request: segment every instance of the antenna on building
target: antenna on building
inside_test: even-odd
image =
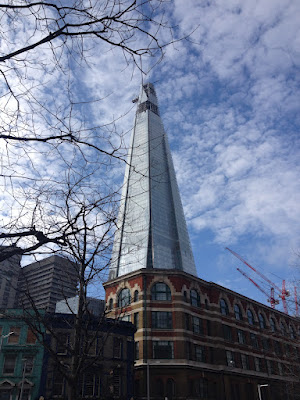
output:
[[[271,286],[271,292],[270,301],[271,303],[272,295],[272,288],[273,290],[273,298],[274,296],[275,290],[276,290],[279,297],[282,301],[285,313],[288,314],[288,310],[286,301],[286,297],[290,297],[290,292],[285,287],[285,280],[283,280],[282,285],[282,289],[281,289],[269,279],[259,271],[252,266],[237,253],[227,247],[225,249],[229,251],[230,252],[241,261],[256,273]],[[275,303],[274,302],[274,307],[275,305],[279,303]]]

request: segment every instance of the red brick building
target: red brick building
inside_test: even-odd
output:
[[[173,270],[143,269],[109,281],[105,285],[107,306],[110,312],[108,316],[130,321],[136,325],[137,331],[135,335],[135,399],[167,399],[253,400],[258,398],[258,385],[269,385],[260,387],[262,400],[279,400],[284,399],[295,400],[300,398],[299,374],[300,368],[300,320],[287,315],[211,282],[207,282],[184,272]]]

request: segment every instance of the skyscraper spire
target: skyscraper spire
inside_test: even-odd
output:
[[[109,280],[143,268],[172,269],[182,270],[193,275],[197,275],[176,179],[175,173],[168,142],[159,113],[156,95],[153,85],[149,83],[142,86],[140,94],[137,100],[137,109],[128,158],[128,164],[126,169],[118,219],[118,229],[115,236],[109,275]]]

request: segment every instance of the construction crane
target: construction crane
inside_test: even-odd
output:
[[[240,273],[254,284],[261,292],[267,296],[267,301],[270,302],[272,308],[275,308],[275,305],[279,304],[279,300],[275,299],[274,293],[274,289],[272,286],[270,297],[267,293],[264,289],[263,289],[251,278],[243,271],[238,268],[237,269]]]
[[[288,314],[288,310],[286,301],[286,297],[290,297],[290,292],[285,287],[285,280],[283,280],[282,285],[282,289],[281,289],[259,271],[257,270],[252,266],[237,253],[227,247],[225,249],[229,251],[230,252],[241,261],[256,273],[271,286],[271,292],[273,288],[273,292],[276,290],[279,297],[282,301],[285,313]],[[271,294],[270,299],[271,301],[272,296]],[[274,305],[275,307],[275,302]]]

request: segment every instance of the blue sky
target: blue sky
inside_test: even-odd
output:
[[[237,266],[243,268],[243,264],[223,248],[229,246],[280,286],[283,278],[290,283],[296,275],[297,253],[300,249],[299,230],[300,223],[299,110],[299,64],[300,58],[299,3],[292,1],[210,1],[184,1],[178,0],[173,2],[170,16],[176,25],[178,38],[196,29],[188,38],[168,47],[163,60],[143,79],[155,83],[163,122],[169,138],[198,271],[199,278],[216,282],[265,303],[267,298],[235,270]],[[118,111],[129,112],[122,120],[123,128],[132,125],[134,114],[130,101],[137,94],[141,79],[140,74],[125,69],[108,54],[107,59],[96,65],[85,78],[87,86],[110,96],[100,112],[111,115],[110,104],[114,104],[114,116]],[[254,276],[246,266],[246,271],[260,283],[260,278]]]
[[[186,37],[165,48],[164,58],[159,62],[155,59],[143,59],[143,69],[149,73],[144,76],[126,60],[118,49],[111,50],[105,43],[90,46],[87,64],[74,60],[71,76],[57,75],[59,71],[26,71],[27,82],[47,83],[47,90],[37,94],[54,107],[63,108],[66,92],[64,86],[70,82],[77,88],[72,92],[73,100],[102,99],[91,105],[79,105],[73,127],[79,127],[83,119],[102,126],[116,118],[115,126],[128,146],[135,110],[132,100],[138,93],[142,81],[150,81],[155,84],[162,118],[169,139],[187,221],[199,277],[209,281],[214,281],[247,296],[266,303],[266,297],[235,270],[243,265],[223,248],[229,246],[280,286],[282,279],[286,279],[292,290],[291,282],[300,272],[299,254],[300,250],[300,199],[299,130],[300,124],[299,99],[300,31],[300,2],[284,0],[237,0],[217,1],[174,0],[165,4],[165,17],[174,28],[175,39]],[[53,153],[46,160],[36,152],[34,169],[45,177],[59,175],[65,166],[56,162]],[[121,163],[106,171],[105,179],[122,182],[125,166]],[[50,50],[42,47],[39,56],[46,68]],[[171,39],[169,30],[161,30],[159,34],[165,43]],[[24,32],[31,33],[28,27],[13,38],[15,42],[23,40]],[[2,195],[0,206],[4,209],[10,200]],[[99,169],[96,181],[90,183],[96,186],[100,182],[102,173]],[[28,173],[28,162],[24,162],[20,168]],[[111,140],[117,144],[118,138],[112,135]],[[40,120],[38,124],[43,127],[44,121]]]

